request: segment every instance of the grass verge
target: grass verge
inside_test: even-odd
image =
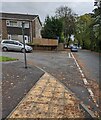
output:
[[[18,60],[16,58],[12,58],[3,56],[0,56],[0,62],[13,61]]]

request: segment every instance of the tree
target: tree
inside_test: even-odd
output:
[[[76,28],[75,37],[78,41],[78,44],[83,46],[81,47],[83,48],[90,49],[91,43],[91,42],[94,43],[91,41],[94,41],[94,36],[90,36],[93,35],[92,26],[91,28],[93,21],[93,20],[91,16],[93,15],[91,14],[87,14],[77,17],[76,24]]]
[[[64,38],[67,42],[67,47],[69,44],[71,35],[74,34],[75,30],[75,19],[76,15],[77,14],[73,13],[72,9],[66,6],[62,6],[58,8],[57,7],[56,14],[56,18],[60,19],[62,21],[63,25],[63,30]]]
[[[101,52],[101,1],[97,2],[95,2],[95,5],[97,7],[93,10],[94,14],[93,17],[94,21],[93,28],[96,40],[96,50],[99,51],[100,50]]]
[[[45,20],[44,26],[41,33],[42,33],[42,37],[44,38],[55,39],[60,38],[61,40],[62,26],[62,22],[58,19],[54,17],[51,17],[47,16]]]

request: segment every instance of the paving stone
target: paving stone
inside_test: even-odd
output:
[[[46,97],[50,97],[50,99],[53,95],[51,91],[44,91],[42,94],[42,96]]]
[[[51,98],[41,96],[37,101],[39,103],[49,103],[51,99]]]
[[[56,97],[52,99],[51,104],[51,105],[64,106],[64,99],[62,98],[58,98]]]
[[[47,104],[39,104],[41,103],[37,104],[37,107],[40,111],[41,112],[45,113],[49,111],[48,110],[49,105]]]
[[[83,117],[83,113],[80,111],[79,106],[78,100],[74,97],[72,93],[66,89],[65,88],[62,84],[61,84],[52,76],[46,73],[42,76],[42,77],[36,84],[29,92],[26,96],[20,103],[17,107],[9,116],[9,118],[66,118],[64,117],[70,118],[74,118],[79,117],[79,118]]]
[[[48,92],[53,92],[54,91],[54,87],[50,87],[46,86],[45,91]]]

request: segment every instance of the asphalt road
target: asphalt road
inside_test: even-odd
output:
[[[29,64],[36,65],[42,68],[43,69],[48,72],[59,80],[74,93],[76,97],[90,109],[95,112],[99,110],[98,109],[95,104],[87,89],[87,87],[88,86],[84,85],[81,74],[80,73],[78,68],[77,67],[73,58],[69,56],[68,51],[58,52],[45,52],[35,51],[32,53],[28,53],[27,56],[27,61]],[[17,58],[21,61],[24,61],[23,54],[24,53],[10,52],[6,52],[2,54],[5,56],[8,56]],[[85,63],[82,61],[87,58],[89,58],[86,54],[89,56],[90,53],[86,51],[84,55],[83,54],[83,50],[81,53],[80,50],[77,54],[78,56],[78,60],[80,56],[80,61],[78,62]],[[85,61],[89,64],[91,63],[89,63],[87,62],[91,62],[92,58],[91,57],[90,59]],[[91,74],[89,70],[90,75],[93,79],[92,72]],[[89,69],[91,65],[90,64]],[[85,73],[86,70],[84,70]],[[96,56],[95,59],[96,61]],[[85,67],[83,68],[86,69]],[[83,60],[81,60],[82,58]],[[92,57],[93,55],[91,56]],[[96,62],[95,63],[96,65]],[[85,65],[86,67],[86,64]]]
[[[79,63],[82,63],[80,64],[88,80],[93,80],[97,82],[98,84],[100,79],[99,78],[99,53],[88,51],[90,50],[82,50],[74,54],[77,56],[75,56]]]

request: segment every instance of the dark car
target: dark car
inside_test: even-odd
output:
[[[78,52],[78,47],[76,46],[72,46],[71,51],[72,52]]]

